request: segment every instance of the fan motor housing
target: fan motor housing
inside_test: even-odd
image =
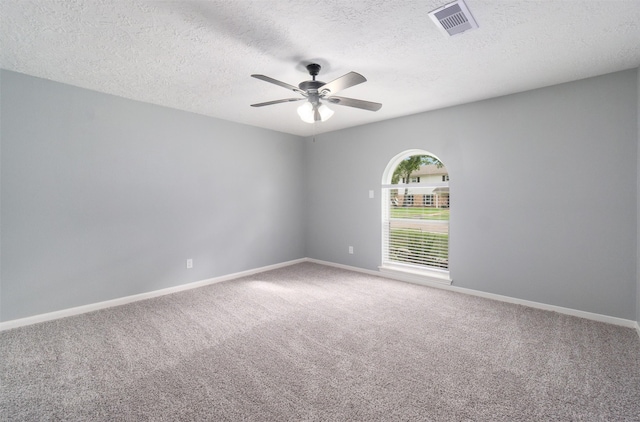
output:
[[[302,82],[298,85],[300,89],[306,92],[307,91],[312,90],[317,91],[321,86],[325,85],[325,82],[312,80],[314,81],[306,81]]]

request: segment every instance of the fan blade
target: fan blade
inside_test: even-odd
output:
[[[373,102],[355,99],[343,97],[333,96],[325,99],[325,100],[333,104],[358,108],[371,111],[378,111],[382,106],[382,104]]]
[[[325,84],[318,88],[318,92],[323,96],[328,96],[332,94],[345,89],[356,85],[361,83],[366,82],[366,78],[358,73],[354,72],[350,72],[330,82]]]
[[[254,104],[250,105],[253,107],[260,107],[265,106],[282,103],[289,102],[299,101],[302,100],[306,100],[306,98],[288,98],[290,99],[285,99],[277,100],[266,102]]]
[[[251,76],[258,79],[283,87],[302,94],[305,92],[301,90],[297,87],[277,80],[264,75],[256,74],[252,74]]]

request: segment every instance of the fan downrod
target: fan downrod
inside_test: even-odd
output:
[[[319,64],[311,63],[306,66],[309,73],[312,77],[312,81],[306,81],[302,82],[298,85],[301,90],[307,92],[307,94],[317,94],[317,90],[322,86],[326,84],[321,81],[317,81],[316,77],[319,73],[321,67]]]

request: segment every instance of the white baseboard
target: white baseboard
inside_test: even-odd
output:
[[[510,303],[518,304],[534,308],[546,310],[626,327],[635,328],[640,337],[640,326],[638,322],[630,320],[531,301],[444,284],[438,282],[420,281],[412,281],[405,279],[395,278],[377,271],[309,258],[303,258],[294,260],[253,269],[181,285],[106,301],[76,307],[9,321],[0,322],[0,331],[81,314],[174,293],[247,276],[304,262],[310,262],[384,278],[391,278],[406,282],[428,286]]]
[[[0,331],[3,331],[19,327],[58,319],[122,305],[134,302],[192,289],[239,278],[304,262],[306,258],[299,259],[253,269],[176,286],[144,293],[124,297],[106,301],[85,305],[19,319],[0,322]]]
[[[395,277],[390,274],[339,264],[313,259],[307,259],[308,262],[314,262],[320,264],[344,269],[396,280],[442,289],[504,302],[522,305],[538,309],[546,310],[597,321],[637,329],[640,336],[640,327],[636,321],[630,320],[568,308],[531,301],[460,287],[439,282],[425,281],[427,280],[418,281],[411,278]]]
[[[309,262],[318,264],[347,270],[357,272],[363,273],[374,276],[383,277],[383,276],[379,271],[369,270],[357,267],[341,264],[310,258],[305,258],[305,262]]]

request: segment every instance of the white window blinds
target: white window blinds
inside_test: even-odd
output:
[[[405,266],[409,268],[422,269],[432,269],[448,271],[449,265],[449,185],[447,181],[442,183],[422,184],[403,184],[383,186],[383,196],[387,205],[383,207],[383,265]]]

